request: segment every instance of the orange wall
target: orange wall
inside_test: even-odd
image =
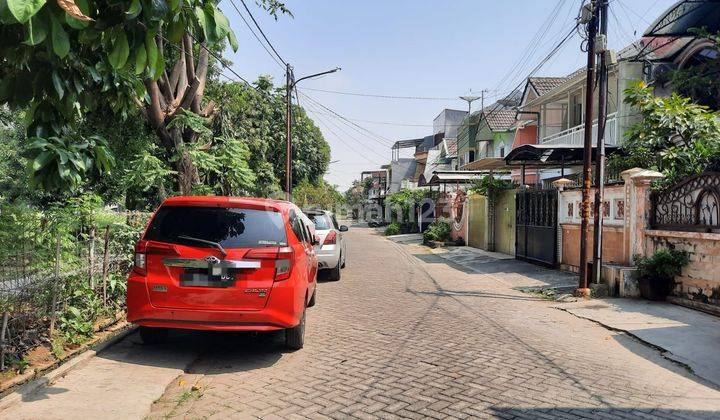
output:
[[[527,144],[537,144],[537,126],[533,125],[529,125],[521,129],[516,130],[515,141],[514,139],[513,148],[515,148]]]
[[[629,265],[630,262],[626,260],[624,249],[624,228],[619,226],[603,226],[603,244],[602,249],[603,263],[613,263],[625,265]],[[565,269],[569,269],[575,271],[579,269],[580,251],[580,224],[561,224],[562,232],[562,259],[561,263]],[[589,232],[589,237],[587,250],[587,254],[588,261],[592,261],[593,247],[593,234],[594,230],[591,225]]]

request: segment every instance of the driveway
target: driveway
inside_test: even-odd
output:
[[[713,386],[634,339],[553,308],[553,303],[517,291],[514,286],[527,274],[511,272],[513,261],[504,261],[495,270],[488,264],[481,270],[465,270],[416,244],[390,242],[372,229],[354,228],[348,234],[348,264],[341,281],[320,283],[316,306],[309,311],[305,349],[294,353],[284,352],[279,335],[219,334],[177,334],[163,350],[184,357],[183,351],[193,351],[192,362],[174,361],[170,367],[186,372],[169,384],[161,398],[150,392],[128,392],[140,398],[133,400],[150,417],[218,418],[235,417],[286,418],[290,417],[375,418],[406,417],[635,418],[718,417],[720,394]],[[29,401],[4,414],[14,418],[32,417],[38,407],[58,406],[58,393],[37,401]],[[169,367],[148,357],[135,365],[137,382],[131,388],[147,388],[142,371]],[[127,395],[110,387],[104,395],[94,395],[94,404],[111,407],[120,406]],[[67,390],[65,398],[87,398],[89,390],[79,386],[68,387],[63,381],[71,381],[90,364],[53,385]],[[115,366],[105,365],[111,371],[129,362],[111,351],[97,359],[115,361]],[[158,353],[158,348],[133,344],[134,356]]]

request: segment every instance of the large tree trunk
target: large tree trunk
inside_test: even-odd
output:
[[[208,52],[205,48],[205,43],[201,44],[197,58],[194,58],[192,40],[189,35],[185,35],[182,41],[178,46],[181,51],[176,62],[173,66],[165,65],[172,70],[170,74],[165,71],[158,80],[146,79],[145,84],[150,100],[149,104],[137,101],[150,125],[156,132],[159,144],[169,156],[177,156],[183,145],[197,140],[197,134],[188,129],[183,132],[177,129],[167,129],[170,123],[181,109],[185,109],[205,117],[210,117],[214,112],[214,104],[209,104],[201,108],[207,76],[209,62]],[[200,179],[198,168],[187,153],[182,153],[173,165],[178,174],[177,180],[181,194],[188,195],[192,193],[193,187],[199,183]],[[164,54],[164,38],[159,34],[156,40],[159,47],[159,54]]]

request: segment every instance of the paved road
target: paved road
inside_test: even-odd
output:
[[[482,270],[467,270],[417,245],[392,243],[369,229],[355,228],[348,233],[349,260],[341,281],[319,284],[318,305],[309,311],[306,349],[293,353],[284,352],[279,335],[217,334],[176,334],[164,347],[142,346],[134,336],[54,385],[52,389],[0,415],[15,418],[55,417],[60,418],[129,417],[174,418],[294,418],[485,417],[518,418],[668,418],[719,417],[720,392],[639,342],[553,308],[553,303],[514,290],[514,285],[524,283],[522,269],[515,273],[513,260],[486,264]],[[185,370],[161,394],[160,383]],[[115,377],[121,377],[124,391],[115,386]],[[134,404],[132,412],[120,409]]]
[[[154,416],[179,416],[195,418],[251,417],[395,417],[525,417],[529,418],[646,417],[670,418],[680,416],[714,417],[720,409],[720,393],[636,341],[553,308],[550,303],[513,290],[503,280],[509,265],[501,265],[496,272],[474,273],[457,270],[419,246],[394,244],[368,229],[353,229],[349,235],[349,261],[341,282],[320,283],[317,306],[309,312],[306,349],[295,353],[279,353],[280,342],[272,337],[217,339],[192,366],[182,386],[171,387],[154,409]],[[182,390],[197,382],[199,390],[189,393]]]

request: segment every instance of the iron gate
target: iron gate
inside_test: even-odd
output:
[[[524,189],[517,192],[515,197],[516,201],[516,258],[543,265],[554,267],[557,263],[557,217],[558,191],[554,189]]]

